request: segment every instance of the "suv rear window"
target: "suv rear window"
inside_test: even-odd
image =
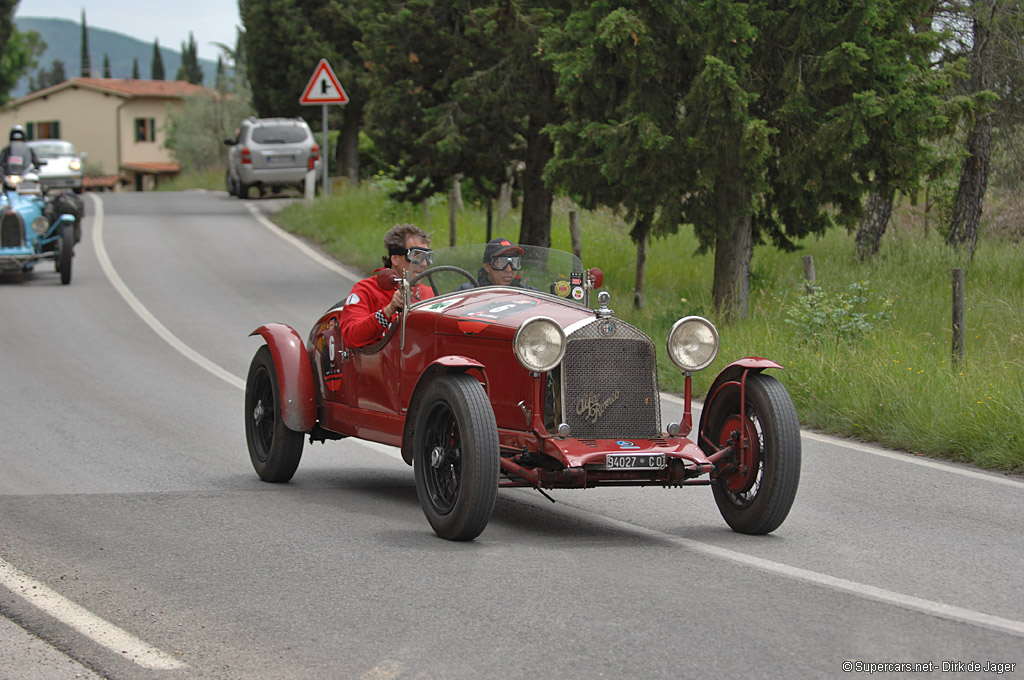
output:
[[[301,142],[307,139],[307,133],[305,128],[297,125],[274,125],[272,126],[263,126],[255,127],[252,131],[252,141],[257,143],[266,144],[288,144]]]

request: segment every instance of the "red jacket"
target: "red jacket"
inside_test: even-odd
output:
[[[381,289],[374,275],[356,283],[346,301],[340,316],[340,326],[344,345],[350,347],[361,347],[375,343],[381,339],[398,316],[398,312],[390,319],[383,319],[382,311],[392,299],[394,292]],[[433,297],[432,289],[423,285],[417,285],[413,295],[413,301]]]

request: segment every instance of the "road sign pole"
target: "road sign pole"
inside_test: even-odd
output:
[[[323,193],[325,198],[330,195],[329,178],[328,133],[328,106],[326,103],[322,105],[322,122],[323,140],[321,161],[324,169],[323,178]]]

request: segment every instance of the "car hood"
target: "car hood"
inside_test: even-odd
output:
[[[72,157],[57,157],[55,158],[47,158],[47,163],[37,170],[37,174],[41,177],[60,175],[69,175],[80,174],[81,170],[74,170],[70,169],[69,165],[73,159]]]
[[[528,319],[537,316],[545,316],[551,318],[561,325],[563,329],[594,318],[595,314],[592,310],[533,291],[508,287],[486,287],[448,294],[413,309],[410,313],[419,311],[437,315],[435,334],[457,336],[470,336],[489,339],[506,339],[510,341],[521,324]]]

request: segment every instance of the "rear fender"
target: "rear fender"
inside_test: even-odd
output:
[[[781,365],[771,360],[759,357],[745,357],[734,362],[725,367],[717,376],[709,389],[701,411],[701,415],[697,439],[699,444],[702,440],[705,424],[705,414],[709,412],[709,408],[724,385],[730,382],[741,382],[745,373],[759,373],[766,369],[784,369]]]
[[[431,363],[422,373],[413,392],[406,411],[401,450],[402,457],[408,465],[413,465],[413,449],[416,415],[420,405],[420,401],[427,385],[442,374],[474,371],[478,373],[486,392],[488,384],[485,367],[480,362],[464,356],[451,355],[440,357]]]
[[[300,336],[293,328],[284,324],[272,323],[261,326],[249,335],[259,335],[266,341],[275,365],[280,392],[284,424],[293,431],[306,432],[312,429],[317,420],[317,406],[314,388],[313,373],[308,353]]]

